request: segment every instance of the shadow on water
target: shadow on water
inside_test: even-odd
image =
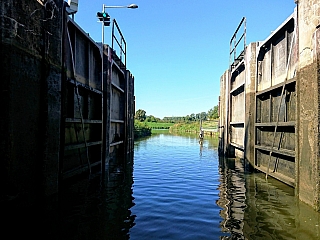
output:
[[[112,239],[129,239],[129,231],[134,225],[135,216],[131,213],[130,209],[133,205],[132,189],[133,179],[132,175],[133,169],[133,155],[128,157],[126,166],[122,166],[109,173],[104,179],[100,173],[93,174],[88,178],[77,178],[64,183],[58,197],[51,201],[41,202],[36,206],[32,208],[26,208],[16,202],[11,206],[2,206],[1,213],[3,220],[1,229],[3,239],[15,239],[31,237],[33,239],[66,239],[70,240],[89,239],[105,240]]]
[[[298,201],[294,194],[294,189],[271,178],[266,181],[264,174],[248,172],[244,161],[239,159],[218,158],[218,139],[207,135],[200,144],[196,134],[173,135],[166,132],[161,132],[135,142],[135,159],[132,155],[128,157],[128,163],[123,169],[116,168],[103,181],[100,174],[94,175],[89,178],[65,183],[56,204],[48,205],[41,203],[35,209],[26,209],[22,207],[2,206],[2,216],[5,222],[2,226],[5,230],[2,235],[12,239],[31,236],[35,239],[140,239],[218,239],[306,239],[311,240],[320,238],[320,215],[308,206]],[[135,161],[135,177],[133,173],[133,161]]]
[[[133,180],[132,176],[133,166],[133,156],[130,156],[130,159],[124,169],[116,168],[113,172],[109,173],[109,176],[102,180],[100,175],[74,183],[70,183],[65,185],[60,198],[60,213],[59,220],[61,223],[57,230],[59,234],[57,239],[129,239],[129,229],[133,227],[135,216],[131,214],[130,208],[134,205],[132,194],[132,186]]]
[[[219,188],[220,191],[217,203],[222,209],[220,214],[223,219],[221,226],[222,230],[231,233],[232,239],[315,239],[319,239],[320,233],[320,214],[305,204],[298,200],[294,193],[294,189],[274,179],[270,178],[266,182],[264,174],[256,172],[252,173],[245,171],[245,164],[242,160],[219,158],[220,183]]]

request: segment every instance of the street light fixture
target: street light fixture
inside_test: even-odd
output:
[[[103,7],[103,12],[105,8],[129,8],[134,9],[138,8],[138,5],[136,4],[132,4],[125,6],[107,6],[103,4],[104,8]]]
[[[102,47],[104,43],[104,26],[110,26],[110,17],[105,11],[106,8],[124,8],[137,9],[138,7],[138,5],[136,4],[130,4],[126,6],[108,6],[104,4],[103,5],[102,12],[98,12],[97,15],[97,16],[102,23]]]
[[[130,8],[134,9],[138,8],[138,5],[134,4],[131,4],[127,7]]]

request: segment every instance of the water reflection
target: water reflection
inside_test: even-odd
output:
[[[142,143],[136,142],[135,155],[133,196],[135,197],[135,205],[131,210],[137,216],[135,220],[136,225],[130,230],[130,239],[217,239],[217,236],[229,235],[221,233],[219,226],[220,219],[219,214],[220,207],[215,204],[218,194],[217,188],[219,175],[217,170],[218,166],[216,159],[217,153],[209,149],[209,143],[210,139],[205,139],[202,146],[199,145],[198,138],[191,134],[179,135],[158,134],[147,139]],[[201,150],[201,156],[198,155]]]
[[[126,165],[119,166],[111,170],[109,174],[103,179],[100,173],[90,175],[90,178],[85,177],[64,183],[58,197],[53,199],[40,199],[37,205],[31,208],[24,207],[23,202],[11,202],[5,205],[1,204],[2,232],[2,239],[22,239],[30,237],[32,239],[55,239],[59,240],[64,239],[72,240],[93,239],[101,240],[114,239],[129,239],[129,231],[134,225],[135,217],[130,210],[133,205],[132,189],[133,179],[132,175],[133,169],[133,156],[128,156]]]
[[[221,223],[222,230],[226,232],[231,232],[231,236],[235,239],[319,239],[319,227],[320,215],[311,208],[298,200],[294,195],[294,189],[276,180],[271,178],[267,182],[263,173],[251,173],[247,172],[243,161],[238,159],[226,159],[220,158],[219,163],[219,171],[221,176],[219,188],[220,191],[217,203],[222,209],[219,215],[224,219]]]
[[[40,236],[45,239],[145,239],[263,239],[320,239],[320,215],[308,206],[298,201],[294,194],[294,189],[271,178],[266,181],[264,174],[247,172],[248,167],[243,160],[218,158],[218,138],[206,136],[200,145],[196,134],[173,135],[163,132],[135,142],[135,156],[129,156],[126,166],[114,166],[106,178],[101,178],[100,174],[92,175],[90,179],[84,179],[66,183],[59,197],[58,204],[50,209],[46,206],[45,214],[39,213],[39,209],[31,209],[23,210],[15,208],[7,209],[6,221],[11,227],[6,230],[13,239],[19,234],[24,237],[31,236]]]
[[[199,140],[200,150],[199,156],[201,157],[202,156],[203,146],[203,140]]]
[[[273,179],[269,179],[267,183],[263,174],[255,174],[247,179],[247,199],[246,203],[248,207],[245,212],[245,223],[247,227],[244,235],[251,239],[255,236],[264,236],[265,239],[273,239],[275,235],[280,239],[319,239],[319,213],[316,212],[308,206],[299,201],[294,195],[294,189],[283,184]]]
[[[46,239],[125,239],[129,239],[129,231],[134,225],[135,215],[132,214],[130,209],[133,205],[132,188],[133,180],[132,176],[133,168],[133,156],[128,156],[127,162],[126,166],[116,167],[110,171],[105,178],[101,178],[101,174],[92,175],[90,179],[83,179],[79,181],[65,183],[63,190],[60,195],[59,203],[57,221],[49,223],[56,228],[51,230]]]
[[[243,239],[244,217],[244,211],[246,207],[245,200],[246,199],[245,192],[245,185],[244,172],[240,161],[236,161],[229,159],[219,158],[219,172],[220,176],[219,193],[219,199],[216,201],[217,205],[221,207],[220,215],[223,220],[220,224],[222,231],[231,233],[232,239]]]

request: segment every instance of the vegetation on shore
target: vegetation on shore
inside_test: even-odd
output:
[[[172,125],[173,127],[174,123],[158,122],[145,122],[149,128],[150,127],[152,129],[169,129]]]
[[[151,129],[168,129],[172,132],[198,132],[200,128],[200,119],[202,122],[202,128],[217,128],[218,122],[218,106],[215,106],[207,112],[208,113],[204,112],[196,114],[191,114],[186,116],[178,117],[165,117],[162,119],[155,117],[151,115],[146,115],[146,111],[141,109],[137,110],[135,114],[134,135],[135,139],[146,136],[151,136]]]
[[[200,121],[198,122],[187,122],[174,124],[174,125],[170,127],[170,132],[189,132],[198,133],[200,129]],[[202,128],[205,129],[217,129],[218,127],[218,120],[211,120],[209,121],[202,121]]]
[[[137,139],[143,137],[152,135],[151,134],[151,129],[145,122],[141,122],[137,120],[135,120],[134,123],[134,139]]]
[[[192,132],[196,133],[199,132],[200,127],[200,123],[198,122],[183,122],[181,123],[177,123],[172,126],[169,131],[172,132]]]
[[[214,107],[208,110],[208,112],[203,112],[195,114],[193,113],[189,115],[185,116],[181,116],[165,117],[162,119],[156,117],[152,115],[146,115],[146,111],[141,109],[137,110],[135,113],[135,119],[139,120],[141,122],[155,122],[159,123],[159,122],[164,123],[168,123],[189,122],[193,122],[201,120],[210,120],[217,119],[219,118],[218,111],[218,106],[214,106]]]

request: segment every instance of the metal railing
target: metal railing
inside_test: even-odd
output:
[[[112,47],[111,45],[113,52],[115,49],[115,43],[116,43],[120,51],[119,56],[120,60],[124,65],[126,69],[126,42],[120,29],[118,24],[115,19],[113,19],[112,30]],[[115,30],[116,30],[120,37],[120,39],[117,38]]]
[[[230,41],[230,61],[229,63],[230,67],[230,71],[233,65],[234,66],[243,59],[246,46],[246,19],[247,18],[243,17],[237,28],[234,33]],[[243,39],[243,49],[241,49],[240,53],[237,57],[237,48],[239,44],[240,44]],[[239,30],[243,29],[243,33],[240,36],[238,40],[237,39],[237,35],[239,31]]]

